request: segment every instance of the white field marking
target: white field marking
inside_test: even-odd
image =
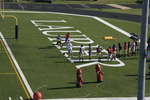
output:
[[[54,23],[59,22],[57,23],[61,22],[66,23],[66,21],[64,20],[30,20],[32,21],[36,22],[34,21],[39,22],[56,22]]]
[[[56,14],[60,15],[60,14],[64,15],[68,15],[75,16],[87,17],[95,19],[100,22],[115,30],[129,37],[131,37],[131,34],[116,26],[98,17],[94,16],[87,15],[73,14],[67,13],[53,12],[47,12],[33,11],[5,11],[3,12],[16,13],[32,13],[39,14],[37,13],[46,14]]]
[[[115,61],[117,61],[121,64],[106,64],[99,62],[99,64],[107,66],[110,66],[115,67],[115,66],[119,67],[124,66],[120,63],[122,62],[120,62],[116,59],[117,60],[104,59],[100,59],[101,60],[100,61],[104,62],[109,61],[117,62]],[[84,62],[91,62],[89,63],[94,62],[98,62],[99,60],[99,59],[89,59],[87,58],[88,59],[83,59]],[[75,59],[71,59],[71,61],[75,63],[76,62],[81,62],[83,60]],[[87,66],[89,65],[87,64],[86,64]],[[82,63],[81,65],[83,65]]]
[[[129,33],[114,25],[113,25],[110,23],[98,17],[91,17],[102,23],[110,27],[123,34],[129,37],[133,36]]]
[[[137,100],[137,97],[104,97],[102,98],[69,98],[55,99],[39,99],[42,100]],[[150,97],[145,97],[145,100],[150,100]]]
[[[91,39],[87,37],[86,39],[90,42],[85,41],[87,42],[75,41],[77,40],[72,40],[72,42],[80,44],[91,44],[95,42]]]
[[[21,99],[19,100],[24,100],[22,96],[18,97]]]
[[[59,24],[60,22],[66,23],[66,21],[65,20],[31,20],[31,21],[35,26],[43,26],[43,24],[41,23],[40,22],[58,22]],[[39,22],[39,23],[38,23]]]
[[[68,31],[60,30],[53,30],[49,31],[43,31],[42,33],[45,35],[49,33],[63,33],[72,32],[77,33],[81,33],[81,31],[77,30],[66,30]]]
[[[107,64],[99,62],[99,64],[103,65],[103,66],[116,67],[122,67],[126,65],[122,62],[122,61],[117,58],[116,59],[115,61],[119,62],[119,64]]]
[[[26,87],[30,95],[30,97],[33,97],[33,92],[27,80],[20,67],[16,59],[11,50],[4,37],[2,33],[0,31],[0,36],[1,40],[5,43],[4,44],[6,47],[9,53],[9,54],[11,57],[13,61],[18,72],[21,77],[23,82],[24,82],[24,84]]]
[[[12,98],[10,97],[8,97],[8,100],[12,100]]]
[[[85,35],[83,34],[81,35],[71,35],[71,37],[85,37]],[[47,36],[54,37],[56,38],[58,35],[46,34]],[[67,35],[60,35],[61,37],[65,37]]]
[[[67,31],[61,30],[53,30],[49,31],[42,31],[45,33],[65,33],[72,32],[77,33],[81,33],[81,31],[77,30],[65,30]]]
[[[90,66],[95,65],[100,63],[98,62],[89,62],[91,63],[77,65],[74,67],[79,68],[80,68],[88,66]]]
[[[77,40],[83,40],[83,41],[88,39],[86,38],[73,38],[69,39],[72,41]],[[51,40],[56,41],[58,39],[54,38],[51,38]],[[67,38],[61,38],[61,40],[65,40]],[[50,37],[49,36],[49,38],[50,38]]]
[[[48,34],[48,32],[43,31],[42,34],[48,36],[52,37],[55,36],[55,37],[59,35],[56,35]],[[78,35],[71,35],[72,37],[75,36],[80,36]],[[86,37],[87,36],[82,34],[82,36]],[[77,32],[75,33],[82,33],[79,31]],[[60,35],[63,36],[65,37],[65,35]],[[74,33],[73,32],[73,34],[74,34]]]
[[[85,52],[84,50],[85,55],[87,55],[88,57],[89,53],[87,52],[90,52],[86,50]]]
[[[80,46],[73,46],[73,48],[80,48]],[[96,46],[92,46],[92,48],[97,48],[98,46],[97,44]],[[89,48],[89,46],[84,46],[84,48]],[[66,46],[62,46],[62,48],[66,48]],[[93,50],[92,49],[92,51],[93,51]]]
[[[80,44],[90,44],[94,43],[94,41],[90,39],[90,41],[88,38],[89,41],[82,42],[80,41],[71,40],[71,42],[77,43]],[[49,37],[47,38],[51,41],[52,41],[54,40]],[[51,44],[56,44],[58,42],[54,42]],[[66,41],[61,41],[63,43]]]
[[[63,29],[73,29],[75,27],[64,26],[60,26],[50,25],[52,26],[48,25],[41,25],[39,26],[44,26],[45,27],[45,26],[49,28],[37,28],[41,31],[44,30],[50,30]]]
[[[118,64],[107,64],[100,62],[98,63],[104,66],[115,67],[122,67],[126,65],[122,62],[122,61],[117,58],[115,59],[117,60],[113,60],[111,61],[116,61],[120,63]],[[86,60],[88,62],[92,60],[94,63],[94,61],[97,62],[100,60],[98,59],[83,59],[84,63]],[[85,64],[84,66],[84,64],[78,65],[76,66],[82,66],[80,67],[85,66],[83,67],[88,66],[91,64],[89,63]],[[71,60],[71,62],[82,62],[78,60],[80,59],[76,60]],[[99,59],[102,61],[110,61],[110,59]],[[104,48],[103,51],[103,52],[108,53]]]
[[[71,52],[78,53],[79,53],[79,50],[74,50]],[[68,51],[66,50],[61,50],[61,52],[66,53]],[[92,50],[92,53],[96,53],[97,51],[96,50]],[[85,50],[85,52],[90,52],[87,50]],[[106,50],[101,51],[104,52]],[[74,47],[73,46],[73,48],[74,48]]]

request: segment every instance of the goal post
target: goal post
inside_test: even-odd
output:
[[[10,18],[15,20],[15,28],[14,26],[15,30],[15,39],[17,40],[19,36],[19,32],[18,19],[16,16],[10,15],[5,15],[4,2],[4,0],[0,0],[0,14],[3,20],[7,18]]]

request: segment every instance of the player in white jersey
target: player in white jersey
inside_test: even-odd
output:
[[[69,57],[72,57],[72,52],[73,46],[71,42],[67,43],[67,49]]]

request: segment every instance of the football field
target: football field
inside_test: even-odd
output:
[[[113,97],[137,97],[138,60],[138,55],[126,57],[117,58],[116,60],[110,61],[107,57],[107,53],[106,49],[114,44],[118,45],[119,41],[123,46],[124,41],[125,42],[133,41],[129,37],[131,36],[130,33],[140,33],[140,24],[138,23],[132,22],[113,19],[103,18],[102,19],[97,17],[80,15],[49,12],[14,11],[9,11],[4,14],[16,17],[18,21],[19,31],[19,37],[16,41],[15,36],[15,20],[9,17],[0,18],[0,34],[1,32],[0,55],[0,99],[5,100],[18,100],[27,99],[32,97],[34,91],[38,90],[42,92],[44,99],[55,98],[90,98]],[[65,43],[62,48],[56,45],[56,37],[59,33],[64,43],[65,39],[65,34],[69,32],[71,33],[71,40],[73,47],[73,51],[72,56],[68,56]],[[104,73],[104,82],[100,83],[96,83],[95,63],[99,63],[102,65],[102,69]],[[82,88],[76,88],[75,81],[76,83],[76,67],[82,68],[83,72],[84,83]],[[96,52],[96,47],[99,45],[104,48],[103,53],[104,57],[99,62]],[[150,97],[150,75],[146,74],[146,91],[145,95]],[[82,61],[79,60],[79,48],[82,43],[85,48],[84,60]],[[88,57],[88,45],[92,43],[92,55],[90,60]],[[114,38],[111,40],[105,40],[103,37],[110,36]],[[148,73],[148,67],[147,69],[146,73]]]

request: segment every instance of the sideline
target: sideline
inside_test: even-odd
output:
[[[19,65],[12,52],[5,39],[1,32],[0,33],[0,39],[2,40],[2,44],[3,44],[7,55],[8,55],[10,61],[17,75],[17,77],[18,77],[21,84],[28,98],[32,98],[33,96],[33,92],[28,82],[21,69]]]
[[[106,97],[102,98],[68,98],[64,99],[66,98],[62,99],[39,99],[42,100],[137,100],[137,98],[135,97]],[[150,97],[145,97],[145,100],[150,100]]]
[[[67,15],[76,16],[87,17],[92,18],[100,22],[113,29],[127,36],[127,37],[131,37],[132,35],[128,32],[127,32],[124,30],[106,21],[101,18],[94,16],[87,15],[73,14],[67,13],[53,12],[47,12],[33,11],[5,11],[3,12],[14,13],[40,13],[45,14],[43,13],[48,14],[57,14],[61,15],[59,14],[63,15]]]

